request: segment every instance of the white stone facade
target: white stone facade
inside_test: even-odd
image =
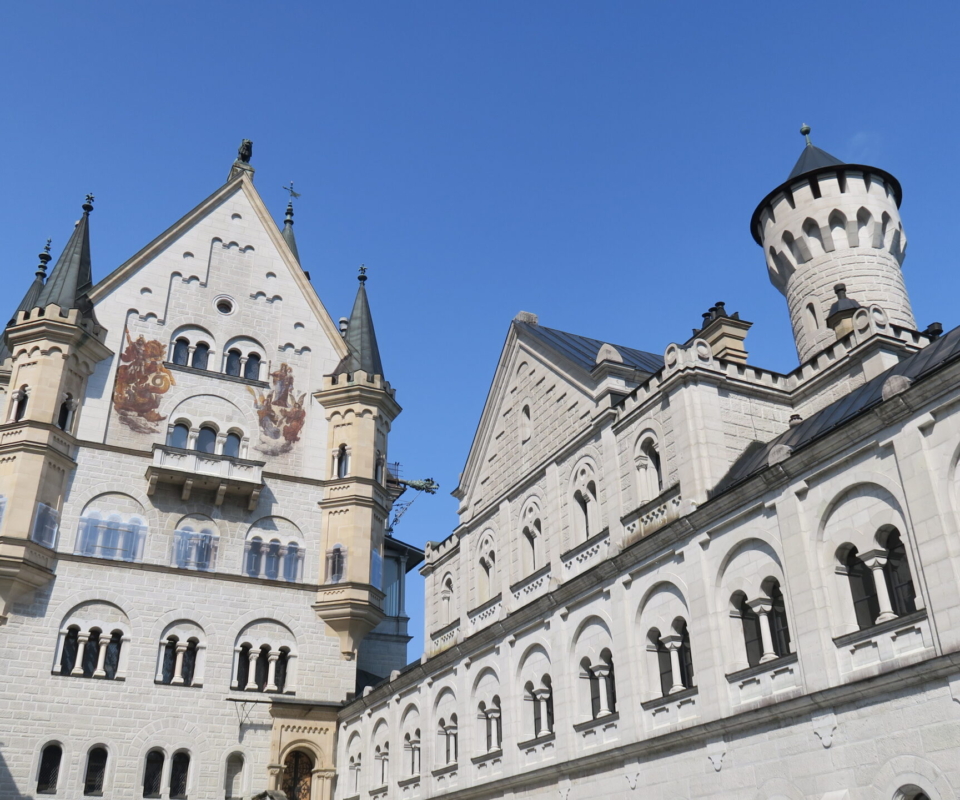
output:
[[[340,716],[337,799],[530,797],[581,800],[606,797],[905,800],[960,797],[960,551],[959,542],[960,368],[951,360],[916,382],[885,373],[931,344],[930,336],[917,332],[899,270],[904,244],[895,202],[881,181],[866,184],[858,172],[831,194],[837,174],[821,179],[817,196],[794,189],[790,214],[780,209],[764,218],[763,243],[830,205],[870,206],[885,238],[835,247],[794,264],[782,281],[804,363],[787,376],[719,357],[708,333],[665,349],[662,369],[645,369],[627,350],[540,328],[532,314],[521,313],[512,325],[459,487],[460,525],[449,538],[427,547],[424,659],[349,705]],[[840,280],[861,305],[843,336],[823,325]],[[795,424],[842,415],[791,445],[768,446],[754,469],[742,470],[760,443],[789,440]],[[875,386],[877,397],[860,414],[843,416],[837,405]],[[815,302],[821,329],[805,329],[800,310]]]

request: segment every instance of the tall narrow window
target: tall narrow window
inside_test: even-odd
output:
[[[296,582],[299,577],[300,555],[300,549],[296,542],[290,542],[287,546],[287,552],[283,559],[283,577],[286,582]]]
[[[256,353],[249,353],[244,369],[244,377],[250,380],[259,380],[260,376],[261,357]]]
[[[756,666],[760,663],[763,653],[761,622],[758,614],[749,606],[745,594],[739,604],[739,611],[743,633],[748,665],[751,667]]]
[[[189,433],[189,428],[186,424],[178,423],[170,431],[168,435],[167,444],[169,446],[183,449],[187,448]]]
[[[915,612],[917,608],[916,603],[916,594],[906,554],[905,547],[897,530],[893,529],[887,536],[885,543],[888,554],[883,570],[884,575],[887,585],[893,611],[899,616]]]
[[[326,583],[338,583],[344,580],[346,567],[346,557],[347,553],[346,548],[339,544],[335,544],[327,555]]]
[[[143,792],[142,797],[147,798],[159,798],[161,795],[161,784],[163,768],[165,759],[163,753],[158,750],[153,750],[147,754],[145,762],[143,784]]]
[[[655,487],[657,495],[663,490],[663,480],[660,455],[654,442],[652,439],[647,439],[642,446],[642,451],[648,460],[648,467],[652,472],[650,483],[652,488]]]
[[[74,625],[69,627],[64,639],[61,656],[60,667],[60,675],[70,675],[76,663],[79,645],[79,627]]]
[[[227,355],[225,366],[225,373],[230,376],[234,376],[239,377],[241,372],[241,354],[239,350],[235,349],[231,349]]]
[[[529,405],[524,405],[521,411],[520,422],[520,429],[521,443],[526,443],[532,438],[532,426],[531,413]]]
[[[210,348],[208,344],[201,342],[195,346],[192,359],[192,367],[206,371],[208,362]]]
[[[244,760],[242,755],[238,753],[234,753],[227,760],[225,774],[225,779],[224,792],[226,800],[241,800],[243,789],[243,782]]]
[[[578,506],[580,517],[580,523],[584,539],[589,539],[592,534],[590,527],[590,516],[588,506],[588,502],[583,492],[577,491],[575,494],[575,500]]]
[[[189,343],[187,339],[183,338],[178,338],[174,344],[172,362],[177,365],[186,366],[188,362],[189,354]]]
[[[43,749],[39,769],[36,790],[38,794],[56,794],[60,767],[62,757],[62,748],[57,744],[49,744]]]
[[[248,576],[253,577],[260,577],[263,553],[263,543],[261,537],[254,537],[247,542],[245,571]]]
[[[281,544],[278,540],[272,540],[267,547],[264,572],[266,577],[272,580],[276,580],[280,574]]]
[[[284,763],[282,786],[285,796],[291,800],[310,800],[312,789],[312,774],[314,767],[314,761],[308,754],[302,751],[296,750],[288,755]],[[359,760],[356,772],[359,773]]]
[[[693,681],[694,675],[690,637],[687,625],[683,622],[679,631],[681,635],[681,642],[679,651],[680,675],[682,685],[686,688],[690,688],[694,685]]]
[[[61,430],[67,431],[70,426],[74,402],[71,394],[67,394],[61,403],[58,414],[57,425]]]
[[[383,484],[384,474],[384,459],[381,453],[378,451],[376,456],[374,480],[379,484]]]
[[[808,303],[806,307],[808,323],[811,331],[816,331],[819,327],[816,311],[813,303]]]
[[[240,454],[241,438],[239,434],[231,432],[227,436],[224,443],[223,451],[223,455],[234,458],[239,458]]]
[[[858,627],[862,630],[872,627],[880,613],[879,603],[873,573],[859,557],[857,547],[851,547],[845,559],[845,564]]]
[[[215,452],[217,433],[214,429],[208,426],[202,426],[199,431],[194,448],[201,453],[212,454]]]
[[[188,775],[190,762],[190,757],[188,753],[184,752],[178,752],[173,756],[171,764],[170,787],[170,795],[171,800],[186,800],[187,796]]]
[[[349,456],[346,444],[341,444],[337,451],[336,462],[336,470],[337,478],[346,478],[348,474],[348,460]]]
[[[115,679],[119,664],[120,655],[122,644],[122,631],[113,631],[107,644],[103,667],[105,675],[105,679],[110,680]]]
[[[27,387],[23,385],[18,392],[14,394],[14,403],[13,420],[16,422],[22,421],[26,413],[28,405],[28,394]]]
[[[84,780],[84,796],[102,796],[108,755],[107,750],[102,747],[95,747],[88,754],[87,763]]]
[[[670,652],[662,640],[660,633],[655,628],[651,635],[656,648],[658,668],[660,680],[661,694],[665,697],[669,695],[673,686],[673,672]]]

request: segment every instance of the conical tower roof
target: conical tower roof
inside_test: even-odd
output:
[[[39,255],[40,263],[37,268],[34,279],[17,308],[12,315],[8,325],[13,323],[20,312],[31,310],[39,305],[37,301],[44,287],[47,265],[51,258],[49,254],[50,240],[48,240],[46,247]],[[0,336],[0,363],[6,360],[11,354],[6,344],[6,336]]]
[[[92,289],[92,276],[89,235],[89,214],[93,209],[93,196],[88,194],[86,202],[82,205],[83,213],[43,289],[36,304],[43,307],[54,303],[64,309],[89,307],[89,302],[82,303],[81,299]]]
[[[807,143],[787,179],[788,181],[810,172],[826,167],[843,165],[844,162],[811,143],[808,138]]]
[[[348,324],[345,341],[350,350],[350,354],[342,360],[334,374],[352,373],[361,370],[370,375],[383,375],[383,369],[365,286],[366,279],[365,268],[361,266],[360,284]]]
[[[287,206],[284,224],[282,231],[282,236],[288,246],[296,259],[299,264],[300,260],[293,228],[294,220],[293,221],[294,211],[291,199]]]

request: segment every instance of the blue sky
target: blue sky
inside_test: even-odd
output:
[[[256,184],[279,220],[286,202],[281,186],[292,179],[303,194],[296,211],[301,258],[333,318],[350,313],[358,264],[369,267],[368,286],[387,374],[405,410],[395,425],[390,451],[410,477],[432,476],[442,484],[441,495],[417,499],[396,534],[416,544],[445,538],[457,522],[452,498],[510,320],[520,309],[537,312],[545,325],[656,352],[685,338],[717,299],[755,324],[746,342],[752,363],[787,372],[796,361],[784,300],[770,285],[747,223],[757,202],[786,177],[804,144],[797,128],[809,122],[815,143],[843,160],[878,165],[904,184],[903,222],[910,242],[904,272],[919,325],[956,326],[958,198],[957,3],[934,3],[348,2],[6,3],[0,11],[0,122],[4,192],[0,193],[0,272],[11,309],[32,278],[38,250],[49,235],[58,255],[87,191],[98,197],[92,222],[95,278],[104,276],[222,183],[241,137],[255,140]],[[422,650],[420,578],[411,580],[412,660]]]

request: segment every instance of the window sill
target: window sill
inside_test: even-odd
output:
[[[496,759],[502,757],[503,753],[502,747],[495,750],[493,750],[475,757],[471,757],[471,763],[476,765],[481,764],[487,761]]]
[[[295,697],[295,691],[287,692],[242,692],[233,688],[230,693],[224,699],[228,701],[240,702],[267,703],[271,703],[275,700]]]
[[[518,749],[524,750],[537,747],[554,741],[556,737],[555,731],[552,731],[539,737],[518,743]]]
[[[576,724],[573,727],[575,732],[580,733],[586,732],[598,727],[602,727],[608,724],[615,723],[619,720],[619,712],[613,712],[599,717]]]
[[[456,772],[458,768],[458,764],[455,762],[433,770],[431,773],[433,777],[442,777]]]
[[[108,679],[104,677],[94,677],[92,676],[88,677],[81,675],[63,675],[58,668],[51,671],[51,674],[58,677],[110,682],[125,682],[126,676],[117,674],[113,679]]]
[[[167,684],[162,681],[155,680],[154,683],[158,686],[169,686],[173,688],[180,689],[202,688],[203,684],[202,682],[193,682],[189,684],[182,683],[176,684],[171,683]]]
[[[698,692],[698,687],[694,686],[687,689],[647,701],[641,703],[641,708],[646,711],[665,705],[697,696]]]
[[[798,653],[792,653],[787,655],[743,669],[725,675],[726,679],[729,683],[734,683],[763,674],[774,669],[788,666],[797,663],[798,659]]]
[[[384,785],[374,789],[369,790],[368,793],[369,796],[385,795],[388,791],[388,785]]]
[[[415,775],[410,777],[397,781],[397,786],[400,788],[405,788],[409,786],[414,786],[419,784],[421,780],[421,775]]]
[[[233,376],[207,369],[199,369],[191,366],[174,364],[173,362],[164,362],[164,366],[173,370],[200,376],[212,377],[249,386],[255,386],[270,389],[270,383],[256,379],[250,379],[239,376]]]
[[[833,638],[833,641],[838,648],[842,648],[857,644],[874,638],[879,635],[893,631],[900,627],[910,625],[927,619],[927,609],[919,609],[914,612],[867,628]]]

